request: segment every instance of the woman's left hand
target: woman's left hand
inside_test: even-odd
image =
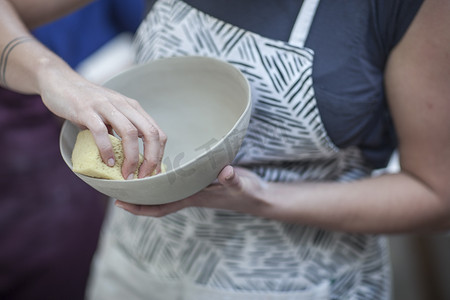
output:
[[[216,181],[201,191],[187,198],[171,203],[159,205],[137,205],[128,203],[118,200],[115,201],[116,206],[124,209],[136,215],[142,215],[156,217],[161,217],[172,213],[187,207],[204,207],[231,210],[238,212],[260,215],[268,207],[268,203],[264,202],[262,196],[267,185],[257,175],[250,171],[239,167],[226,166],[219,174]]]

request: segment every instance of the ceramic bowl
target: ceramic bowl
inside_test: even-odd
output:
[[[99,179],[76,174],[82,180],[100,192],[117,199],[136,204],[161,204],[183,199],[199,191],[214,181],[223,167],[232,162],[240,147],[248,126],[251,109],[250,89],[247,81],[240,71],[226,62],[204,57],[177,57],[158,60],[134,67],[107,81],[104,85],[140,102],[141,106],[153,117],[168,137],[163,162],[166,166],[167,172],[151,177],[125,181]],[[63,125],[60,137],[60,148],[62,156],[67,165],[72,169],[71,155],[79,128],[67,120]]]

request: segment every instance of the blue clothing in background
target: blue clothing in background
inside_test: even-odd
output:
[[[97,0],[78,11],[70,15],[38,28],[33,31],[34,35],[49,48],[60,56],[70,65],[74,68],[83,60],[121,32],[127,32],[134,33],[139,25],[146,11],[146,2],[142,0],[123,1],[119,0]]]

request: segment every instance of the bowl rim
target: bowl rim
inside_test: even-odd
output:
[[[66,158],[62,155],[63,151],[62,147],[63,137],[63,133],[66,127],[71,125],[79,127],[69,120],[65,120],[61,128],[59,138],[60,152],[67,166],[78,176],[91,180],[96,180],[101,183],[106,182],[115,183],[147,181],[151,179],[163,176],[168,176],[185,167],[197,161],[202,159],[210,153],[218,148],[236,129],[240,124],[251,108],[252,105],[251,90],[250,84],[245,76],[237,67],[226,61],[215,58],[202,56],[180,56],[178,57],[173,57],[163,58],[135,65],[118,73],[103,83],[102,86],[106,85],[110,80],[127,73],[135,71],[135,70],[145,68],[146,66],[159,61],[168,60],[175,60],[180,59],[184,60],[188,59],[193,60],[193,59],[208,60],[221,64],[236,71],[243,80],[245,87],[248,92],[246,106],[233,126],[225,135],[215,142],[213,146],[206,152],[182,164],[176,168],[163,173],[159,173],[155,175],[142,178],[136,178],[128,180],[122,179],[121,180],[115,179],[109,179],[97,178],[74,172],[73,167],[67,162]],[[80,132],[82,129],[78,128]]]

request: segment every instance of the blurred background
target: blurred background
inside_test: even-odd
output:
[[[393,300],[446,300],[450,299],[450,259],[450,238],[446,235],[439,234],[435,235],[401,235],[391,236],[390,240],[394,282],[394,295]]]
[[[141,17],[136,18],[136,11],[140,9],[142,17],[147,9],[145,0],[133,1],[120,1],[98,0],[96,4],[89,7],[81,14],[74,14],[60,21],[38,29],[34,32],[48,47],[64,57],[77,71],[90,80],[101,84],[109,78],[133,65],[134,59],[134,50],[132,44],[133,36]],[[447,234],[417,235],[395,235],[389,236],[393,269],[393,300],[443,300],[450,299],[450,285],[446,284],[450,281],[450,238]],[[390,165],[384,172],[394,172],[399,169],[395,155]],[[95,23],[86,22],[85,16],[89,14],[97,16]],[[116,15],[113,10],[120,12],[121,18],[111,17]],[[108,14],[104,14],[104,10],[109,10]],[[134,10],[130,9],[134,4]],[[0,260],[0,266],[4,263]]]

